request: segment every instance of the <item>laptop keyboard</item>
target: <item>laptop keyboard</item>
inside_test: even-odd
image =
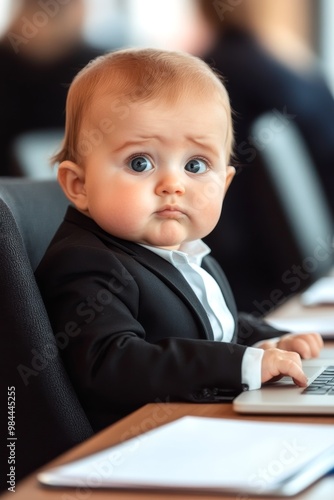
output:
[[[329,366],[319,375],[318,375],[312,383],[302,391],[302,394],[315,395],[330,395],[334,396],[334,366]]]

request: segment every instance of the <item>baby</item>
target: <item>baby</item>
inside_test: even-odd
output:
[[[229,164],[233,143],[231,113],[228,95],[220,78],[202,61],[187,54],[149,49],[126,49],[105,55],[94,60],[76,76],[68,92],[65,141],[57,157],[59,183],[72,204],[38,268],[36,275],[65,365],[81,401],[95,429],[101,428],[148,402],[163,401],[215,402],[230,398],[243,390],[260,388],[261,384],[284,375],[291,376],[296,384],[304,386],[307,381],[301,367],[301,359],[318,355],[322,345],[321,337],[315,333],[292,335],[280,332],[253,316],[237,313],[232,293],[223,272],[202,240],[216,225],[220,216],[224,197],[236,171]]]

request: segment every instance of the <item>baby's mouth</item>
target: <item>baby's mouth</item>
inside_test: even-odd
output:
[[[156,213],[159,217],[166,218],[176,219],[186,215],[185,214],[184,211],[179,207],[175,205],[166,205],[156,212]]]

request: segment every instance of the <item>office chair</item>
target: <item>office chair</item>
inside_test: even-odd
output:
[[[1,489],[10,487],[7,481],[11,463],[15,466],[16,483],[28,474],[76,444],[92,435],[93,431],[73,389],[59,356],[51,326],[33,273],[64,214],[68,202],[55,181],[35,181],[23,178],[2,178],[0,183],[0,322],[1,348],[0,352],[1,442],[0,453]],[[15,410],[15,427],[7,427],[13,422],[11,409]],[[15,394],[15,408],[14,405],[13,390]],[[10,442],[12,448],[6,446]]]
[[[334,265],[333,252],[328,249],[328,256],[325,255],[326,249],[331,243],[334,231],[334,224],[331,212],[328,204],[314,164],[310,157],[304,140],[297,126],[293,121],[284,122],[283,118],[278,128],[278,115],[274,111],[260,116],[253,124],[251,135],[257,147],[257,153],[261,162],[262,192],[267,191],[268,208],[276,199],[276,206],[277,220],[273,216],[267,227],[271,225],[277,233],[275,245],[279,250],[281,259],[285,258],[285,264],[281,271],[290,272],[295,264],[301,266],[306,279],[301,279],[301,290],[322,276],[327,275]],[[278,235],[277,228],[280,217],[285,229]],[[323,247],[320,259],[316,248]],[[270,217],[269,209],[266,217]]]

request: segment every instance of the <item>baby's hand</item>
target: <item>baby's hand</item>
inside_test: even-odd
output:
[[[279,340],[274,341],[268,340],[261,343],[256,346],[265,350],[272,348],[277,348],[282,349],[288,351],[293,351],[298,353],[302,358],[307,359],[318,356],[324,344],[321,336],[317,333],[302,333],[298,334],[286,334],[279,338]]]
[[[290,376],[296,385],[303,387],[307,385],[307,378],[302,369],[300,356],[295,352],[290,352],[275,348],[269,348],[264,351],[262,360],[261,373],[261,378],[262,384],[271,380],[277,380],[284,376]]]
[[[317,333],[301,333],[299,334],[287,334],[282,336],[278,341],[276,347],[288,351],[293,351],[298,353],[302,358],[307,359],[319,356],[321,350],[324,344],[321,336]]]

